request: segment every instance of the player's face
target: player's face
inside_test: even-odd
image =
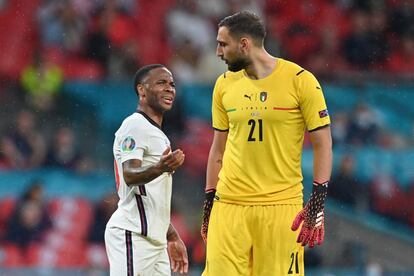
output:
[[[171,72],[167,68],[161,67],[163,68],[156,68],[150,71],[144,83],[145,91],[144,95],[146,104],[155,111],[161,113],[171,109],[176,94],[175,85]]]
[[[217,44],[216,55],[222,59],[228,66],[228,70],[235,72],[244,69],[249,66],[251,62],[247,55],[243,53],[241,49],[242,47],[239,41],[235,39],[231,36],[227,27],[220,27],[218,31],[217,40]]]

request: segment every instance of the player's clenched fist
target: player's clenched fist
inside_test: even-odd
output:
[[[184,163],[185,155],[181,149],[178,149],[173,152],[170,151],[172,150],[168,147],[163,153],[162,157],[157,165],[163,173],[164,172],[173,172]]]
[[[294,220],[291,229],[294,231],[296,231],[302,223],[302,227],[296,241],[304,246],[308,244],[310,248],[314,248],[315,242],[319,245],[323,244],[324,236],[324,206],[325,200],[327,193],[328,182],[326,182],[321,184],[314,182],[311,196],[308,202],[302,210],[298,214]]]

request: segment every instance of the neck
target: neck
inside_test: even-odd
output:
[[[276,66],[276,58],[267,53],[265,49],[263,48],[256,50],[255,52],[254,50],[251,56],[251,63],[246,69],[245,67],[245,71],[248,77],[252,79],[260,79],[266,77],[271,74],[274,70]]]
[[[163,115],[162,113],[158,112],[151,108],[147,106],[138,106],[137,111],[140,111],[144,113],[156,123],[161,127],[162,123]]]

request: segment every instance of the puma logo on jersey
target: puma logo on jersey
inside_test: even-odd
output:
[[[251,94],[249,97],[246,93],[244,96],[244,97],[249,99],[251,102]]]

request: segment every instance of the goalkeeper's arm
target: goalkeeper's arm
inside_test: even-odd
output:
[[[328,180],[330,179],[332,166],[332,142],[330,128],[331,127],[328,126],[309,132],[313,149],[314,161],[314,182],[311,197],[305,206],[296,217],[292,225],[292,230],[295,232],[303,221],[303,224],[297,240],[300,243],[305,246],[309,243],[309,247],[313,247],[315,243],[322,244],[324,237],[324,211],[325,199],[327,194],[328,184]]]
[[[222,166],[222,160],[225,148],[227,137],[228,132],[214,130],[214,136],[212,145],[210,149],[207,166],[206,181],[205,198],[203,208],[203,217],[201,229],[201,235],[205,243],[207,238],[208,227],[211,209],[212,209],[216,188],[218,180],[218,175],[220,170]]]

